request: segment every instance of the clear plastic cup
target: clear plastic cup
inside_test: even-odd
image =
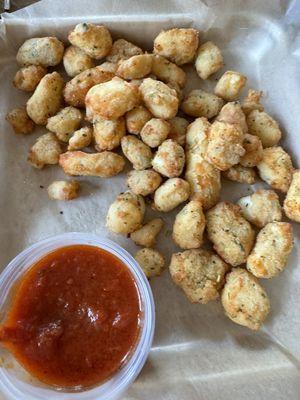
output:
[[[153,298],[150,286],[147,279],[139,266],[132,256],[119,245],[103,237],[88,233],[65,233],[39,242],[31,246],[22,252],[10,262],[0,276],[0,322],[4,320],[11,301],[12,289],[14,285],[26,270],[38,260],[53,250],[70,245],[81,244],[96,246],[109,252],[117,257],[128,267],[136,282],[140,295],[142,312],[141,323],[141,332],[134,351],[125,364],[107,381],[100,385],[84,391],[76,392],[69,392],[57,390],[40,382],[28,374],[12,357],[8,351],[1,349],[0,390],[6,397],[4,398],[18,400],[22,399],[31,400],[41,399],[54,400],[96,400],[111,400],[119,398],[135,379],[141,370],[146,360],[151,347],[155,324],[155,311]]]

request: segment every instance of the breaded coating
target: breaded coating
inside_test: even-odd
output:
[[[34,122],[30,119],[26,111],[25,107],[20,107],[22,108],[16,108],[7,113],[6,118],[7,121],[11,126],[16,134],[28,134],[32,133],[35,127],[35,126]]]
[[[16,57],[17,63],[24,66],[31,65],[38,65],[44,67],[55,66],[61,62],[63,56],[64,48],[64,44],[55,37],[43,37],[41,38],[32,38],[25,41],[19,49]]]
[[[230,123],[231,124],[238,125],[242,129],[243,133],[247,133],[248,131],[248,127],[246,122],[246,118],[244,113],[239,102],[235,101],[236,102],[230,102],[224,105],[221,110],[216,119],[217,121]]]
[[[57,138],[53,133],[49,132],[40,136],[32,147],[29,153],[28,157],[28,161],[32,166],[36,168],[41,169],[46,165],[58,164],[60,155],[62,151],[60,144]]]
[[[185,249],[193,249],[198,248],[202,245],[203,239],[203,235],[205,227],[205,217],[203,212],[201,202],[194,200],[192,200],[184,206],[180,212],[176,216],[175,221],[173,226],[173,230],[172,237],[174,241],[180,248]]]
[[[177,82],[171,81],[167,83],[166,83],[168,87],[176,91],[177,96],[179,101],[179,106],[182,101],[184,96],[183,95],[183,91],[181,87],[179,86]]]
[[[61,155],[59,159],[59,163],[62,168],[67,175],[76,176],[96,176],[106,178],[114,176],[118,174],[123,170],[125,165],[125,161],[123,157],[115,153],[108,151],[93,154],[80,151],[70,151],[72,152],[67,152]]]
[[[50,131],[55,133],[59,140],[64,142],[68,142],[71,135],[74,131],[78,129],[82,120],[82,115],[80,110],[71,106],[68,106],[59,111],[57,114],[49,118],[47,122],[46,128]]]
[[[90,145],[93,137],[93,131],[91,127],[86,126],[74,132],[72,136],[69,140],[68,147],[68,151],[80,150]]]
[[[64,99],[66,103],[72,106],[77,107],[85,107],[85,98],[90,88],[98,84],[103,83],[109,81],[114,77],[114,73],[108,71],[102,70],[101,65],[90,69],[86,70],[81,73],[77,75],[71,80],[67,82],[64,91]]]
[[[244,136],[242,131],[240,127],[227,123],[216,121],[211,125],[209,134],[207,150],[206,151],[206,157],[207,161],[211,162],[215,167],[223,171],[227,170],[234,165],[239,163],[240,159],[245,153],[245,151],[242,145]]]
[[[107,215],[106,221],[106,225],[110,231],[115,233],[127,235],[135,231],[141,227],[143,221],[145,210],[145,204],[142,196],[138,196],[128,191],[119,195],[109,208]]]
[[[255,233],[248,221],[241,215],[240,207],[234,204],[227,202],[220,202],[206,213],[206,220],[208,237],[212,242],[217,253],[229,264],[233,266],[237,266],[245,262],[253,246],[255,237]]]
[[[170,131],[168,137],[168,138],[173,140],[177,142],[179,145],[183,146],[185,145],[187,129],[189,123],[185,118],[179,117],[174,117],[168,121],[170,124]]]
[[[120,146],[121,142],[121,139],[125,136],[126,132],[125,121],[123,117],[113,120],[108,120],[104,118],[99,117],[94,121],[93,128],[94,126],[93,133],[95,144],[96,151],[112,150]]]
[[[280,141],[282,134],[278,124],[272,117],[265,112],[257,110],[253,110],[247,117],[247,122],[250,134],[258,136],[260,139],[264,148],[266,147],[270,147],[274,146]]]
[[[140,250],[136,253],[135,258],[139,264],[145,274],[147,278],[149,278],[160,275],[165,264],[165,260],[162,254],[160,253],[156,250],[149,248],[145,248]]]
[[[298,222],[300,222],[300,170],[295,170],[293,173],[292,180],[291,184],[288,190],[286,197],[284,201],[284,211],[287,217],[292,220]]]
[[[158,147],[164,140],[166,140],[169,134],[171,128],[170,123],[162,119],[156,118],[152,118],[145,124],[140,133],[141,138],[143,141],[145,143],[152,148]]]
[[[125,117],[126,121],[126,127],[128,132],[132,134],[138,135],[141,131],[145,124],[152,118],[152,114],[147,110],[147,108],[142,105],[133,108],[133,109],[126,113]]]
[[[270,222],[258,233],[255,245],[247,260],[247,268],[252,274],[258,278],[271,278],[279,274],[285,269],[288,257],[293,248],[293,233],[291,224],[284,222]]]
[[[44,76],[39,83],[34,92],[27,102],[26,109],[29,116],[37,125],[46,125],[48,118],[56,114],[60,107],[62,103],[64,82],[62,78],[59,73],[53,72]]]
[[[118,65],[115,63],[109,62],[107,61],[102,63],[98,66],[100,70],[113,73],[115,76],[117,69]]]
[[[109,81],[93,86],[87,93],[85,100],[87,111],[87,116],[94,118],[101,117],[109,119],[116,119],[122,116],[140,103],[139,91],[136,87],[117,77],[116,77]]]
[[[192,249],[179,253],[173,254],[169,268],[172,279],[185,293],[190,302],[195,303],[200,303],[205,304],[212,300],[217,299],[224,283],[225,279],[225,275],[229,268],[227,264],[220,258],[212,252],[200,249]]]
[[[219,201],[221,188],[221,181],[220,172],[218,169],[208,162],[200,155],[196,152],[190,151],[186,151],[186,167],[185,178],[187,182],[189,182],[191,190],[190,197],[191,200],[196,200],[200,201],[204,209],[206,210],[212,207]]]
[[[211,93],[206,92],[201,89],[197,89],[191,91],[185,98],[181,105],[181,109],[188,115],[196,118],[199,117],[205,117],[210,119],[217,115],[220,111],[224,103],[221,98]]]
[[[118,64],[118,68],[115,74],[124,79],[139,79],[143,78],[149,74],[150,74],[152,67],[152,60],[153,56],[150,54],[143,54],[139,55],[135,55],[125,60],[121,60]]]
[[[155,191],[154,198],[154,208],[159,211],[168,212],[172,210],[178,206],[178,205],[187,200],[190,194],[190,186],[188,182],[183,179],[179,178],[171,178],[166,181]]]
[[[192,123],[188,125],[186,139],[186,149],[187,151],[191,150],[194,153],[200,156],[204,157],[206,153],[208,142],[209,133],[211,125],[206,118],[202,117],[194,120]]]
[[[151,163],[153,156],[150,147],[144,143],[136,137],[131,135],[125,135],[121,140],[121,144],[122,150],[125,156],[132,164],[135,170],[143,170],[151,167]]]
[[[185,163],[185,156],[184,149],[176,142],[170,139],[163,142],[159,147],[152,161],[152,165],[154,169],[162,175],[171,178],[175,177],[180,176],[183,170]]]
[[[210,76],[216,72],[223,67],[223,58],[220,50],[213,42],[209,41],[199,46],[197,53],[195,63],[196,70],[199,76],[204,80],[205,80]]]
[[[78,197],[78,192],[80,188],[80,186],[78,182],[73,180],[74,181],[66,181],[60,180],[62,181],[55,181],[51,184],[48,187],[47,191],[50,199],[66,201],[74,199]]]
[[[172,82],[176,82],[180,88],[184,87],[186,80],[186,73],[179,67],[175,64],[171,62],[164,57],[158,55],[154,55],[152,62],[152,73],[160,80],[166,83]]]
[[[215,88],[214,93],[218,96],[222,98],[227,101],[235,100],[238,96],[241,90],[245,85],[248,79],[243,75],[237,72],[233,71],[226,71],[219,80]]]
[[[174,28],[169,30],[160,32],[154,41],[154,53],[165,57],[176,64],[180,65],[192,62],[195,56],[198,46],[199,42],[198,35],[198,31],[194,29],[190,28]]]
[[[243,146],[245,150],[245,154],[240,158],[240,164],[245,167],[253,167],[255,166],[262,160],[263,156],[263,147],[260,139],[256,136],[248,134],[245,134],[244,137],[243,142]]]
[[[237,164],[225,171],[223,171],[223,176],[232,181],[236,181],[237,182],[251,185],[255,183],[257,178],[256,172],[255,172],[254,168],[246,167],[242,166],[239,164]]]
[[[222,304],[226,315],[234,322],[240,325],[245,326],[253,330],[258,330],[266,318],[270,310],[270,303],[267,294],[256,278],[246,270],[242,268],[234,268],[226,277],[226,282],[221,297]]]
[[[28,92],[34,91],[42,78],[47,74],[47,69],[41,66],[31,65],[29,65],[18,70],[13,80],[13,82],[14,86],[20,90],[22,90]]]
[[[281,221],[282,217],[282,212],[280,203],[278,195],[272,190],[262,190],[257,191],[251,195],[240,198],[237,203],[240,206],[243,217],[253,224],[259,228],[263,227],[267,224],[271,222],[277,221]]]
[[[248,92],[247,96],[244,100],[242,104],[242,109],[246,116],[250,114],[251,111],[256,110],[260,111],[264,111],[264,108],[260,102],[260,98],[262,97],[263,93],[262,91],[256,91],[252,89],[251,88]]]
[[[92,58],[87,54],[79,48],[71,45],[65,50],[63,58],[63,64],[67,74],[71,77],[74,77],[79,74],[86,70],[94,67],[94,62]]]
[[[293,168],[291,157],[279,145],[278,147],[273,147],[267,148],[263,150],[263,157],[257,166],[259,173],[260,177],[274,189],[278,190],[284,193],[288,193],[287,192],[292,180]]]
[[[76,25],[74,29],[69,33],[68,38],[71,44],[78,47],[88,55],[92,58],[94,58],[98,60],[108,55],[112,48],[112,39],[109,30],[105,26],[101,25],[97,25],[86,23],[81,23]]]
[[[178,110],[179,102],[176,91],[168,86],[162,82],[149,78],[145,78],[139,88],[142,98],[146,106],[153,115],[157,118],[168,119],[172,118],[176,116]]]
[[[131,191],[135,194],[145,196],[151,194],[159,187],[162,182],[162,178],[156,171],[150,170],[144,170],[136,171],[138,170],[133,170],[128,173],[126,182]]]
[[[124,39],[117,39],[113,44],[110,52],[107,56],[106,59],[111,62],[113,63],[117,63],[121,60],[125,60],[128,59],[133,56],[142,54],[143,53],[142,49],[130,42]]]
[[[153,247],[156,243],[156,237],[159,233],[161,230],[163,226],[163,220],[159,218],[157,218],[150,221],[144,225],[139,229],[131,233],[130,237],[134,242],[135,244],[140,246],[150,248],[148,247]]]

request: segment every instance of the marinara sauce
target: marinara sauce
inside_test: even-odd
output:
[[[141,312],[139,294],[135,281],[126,265],[113,255],[97,247],[86,245],[74,245],[55,250],[38,261],[23,275],[14,295],[11,306],[4,324],[0,328],[0,340],[5,347],[9,349],[20,363],[31,375],[48,384],[68,388],[89,387],[104,381],[116,372],[134,349],[140,333],[139,321]]]

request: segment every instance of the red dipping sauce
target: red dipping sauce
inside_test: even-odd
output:
[[[38,261],[23,275],[15,291],[11,306],[4,324],[0,328],[0,342],[10,350],[23,367],[32,375],[45,383],[65,388],[88,387],[101,383],[111,377],[131,355],[135,348],[140,334],[139,324],[141,311],[139,293],[134,279],[126,265],[113,255],[95,246],[83,245],[74,245],[55,250]]]

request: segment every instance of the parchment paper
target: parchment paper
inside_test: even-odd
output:
[[[207,1],[206,5],[200,1],[165,0],[161,1],[119,1],[45,0],[13,14],[4,14],[0,29],[0,79],[1,85],[0,108],[0,132],[1,136],[0,157],[1,196],[0,201],[0,267],[4,268],[8,261],[28,245],[40,239],[68,231],[94,232],[105,235],[119,243],[133,254],[137,249],[128,239],[109,233],[105,227],[105,218],[108,207],[118,193],[125,190],[124,174],[108,180],[98,178],[82,179],[83,193],[78,199],[67,203],[49,201],[45,189],[54,179],[65,177],[57,166],[39,171],[26,164],[27,152],[42,130],[27,137],[16,136],[5,121],[5,114],[13,107],[24,104],[28,96],[13,88],[11,81],[17,68],[14,57],[18,48],[26,38],[43,35],[56,35],[65,40],[68,30],[78,22],[89,21],[104,22],[116,37],[124,37],[150,49],[154,38],[161,29],[176,26],[193,26],[201,30],[201,41],[209,39],[215,41],[221,48],[225,57],[226,68],[241,71],[249,77],[248,86],[265,91],[263,102],[267,110],[279,121],[284,133],[283,146],[292,154],[295,166],[300,167],[300,87],[300,9],[298,1]],[[300,399],[300,393],[300,271],[298,260],[299,228],[294,225],[295,245],[287,270],[278,277],[262,284],[270,296],[272,311],[262,331],[255,333],[234,324],[224,316],[219,302],[203,305],[191,305],[180,290],[172,284],[167,269],[162,277],[150,280],[156,302],[157,322],[155,338],[149,359],[140,376],[125,396],[125,400],[200,400],[238,399],[257,400]],[[168,259],[174,248],[168,232],[171,228],[175,212],[166,219],[166,227],[159,240],[158,246]],[[234,201],[254,190],[245,186],[226,182],[222,197]],[[213,88],[216,76],[205,85],[194,75],[187,88]],[[148,210],[147,219],[153,214]]]

